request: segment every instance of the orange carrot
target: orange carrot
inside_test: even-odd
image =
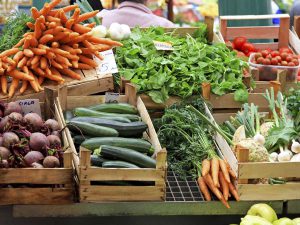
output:
[[[76,9],[77,7],[78,9],[78,5],[76,4],[72,5],[66,6],[60,9],[58,9],[62,11],[63,13],[64,11],[64,14],[71,11]],[[54,15],[58,10],[53,10],[51,13],[52,16],[54,12]]]
[[[104,58],[102,55],[97,52],[95,52],[94,55],[101,60],[105,59]]]
[[[10,56],[15,54],[20,51],[18,48],[14,48],[7,50],[3,51],[0,55],[0,58],[2,58],[6,56]]]
[[[61,49],[57,48],[51,48],[51,51],[56,54],[58,54],[64,56],[70,55],[70,53]]]
[[[80,54],[81,53],[83,52],[79,49],[75,49],[71,47],[68,45],[64,45],[60,46],[61,49],[70,53],[71,54],[75,54],[79,53]],[[80,50],[80,53],[77,51],[78,50]]]
[[[96,49],[101,52],[101,51],[105,51],[110,49],[113,48],[109,45],[101,44],[99,44],[94,47],[98,48]]]
[[[229,184],[229,188],[230,192],[236,200],[236,201],[240,201],[240,198],[238,192],[233,184],[230,182]]]
[[[224,160],[220,159],[219,158],[219,162],[220,168],[221,170],[224,175],[225,180],[229,183],[230,183],[230,176],[228,171],[227,166]]]
[[[60,10],[59,17],[60,18],[62,23],[65,24],[68,20],[68,19],[64,11],[62,10]]]
[[[26,65],[27,66],[31,66],[31,63],[34,57],[32,57],[28,59]]]
[[[229,191],[229,186],[227,181],[226,181],[224,176],[222,172],[220,170],[219,172],[219,180],[222,188],[222,192],[224,197],[226,201],[228,201]]]
[[[201,177],[198,177],[197,182],[199,186],[200,190],[204,196],[205,200],[207,201],[211,201],[211,196],[207,186],[203,178],[204,177],[199,176]]]
[[[6,76],[2,76],[0,77],[1,81],[1,86],[2,92],[3,94],[7,94],[7,80]]]
[[[33,23],[29,22],[26,23],[26,24],[29,29],[34,30],[35,27]]]
[[[89,70],[95,68],[87,64],[83,63],[78,63],[78,68],[77,66],[78,69]]]
[[[22,80],[22,85],[20,89],[20,94],[23,94],[26,90],[28,86],[28,81],[24,80],[23,82]]]
[[[58,70],[53,67],[51,67],[50,70],[53,75],[57,76],[62,77],[62,76]]]
[[[19,62],[17,65],[18,68],[22,68],[22,67],[27,65],[27,57],[24,56]],[[19,77],[18,79],[20,79]]]
[[[35,55],[44,55],[48,52],[44,49],[34,48],[31,49],[32,51]]]
[[[24,49],[28,49],[30,47],[31,43],[31,37],[33,36],[27,36],[24,41],[23,48]]]
[[[48,50],[51,48],[47,46],[42,44],[39,44],[38,47],[39,49],[43,49]]]
[[[38,39],[41,37],[42,33],[41,22],[41,18],[38,18],[35,23],[34,36],[37,40]]]
[[[71,29],[75,21],[73,20],[75,19],[70,19],[66,22],[65,26],[67,29]]]
[[[77,60],[78,62],[79,58],[77,55],[68,54],[70,55],[65,55],[65,57],[71,60],[72,61],[73,61]]]
[[[38,78],[38,83],[41,85],[44,81],[45,77],[41,76]]]
[[[230,176],[234,179],[238,178],[237,177],[233,170],[231,168],[228,162],[226,161],[225,161],[227,168],[227,169],[229,172]]]
[[[23,52],[26,57],[33,57],[34,55],[34,53],[29,49],[24,49]]]
[[[123,44],[119,42],[108,39],[100,38],[94,37],[96,36],[92,36],[87,40],[90,42],[97,44],[103,44],[113,46],[123,46]]]
[[[57,76],[53,75],[50,69],[48,68],[46,68],[46,77],[51,80],[56,81],[59,83],[63,83],[64,81],[64,80],[61,76]]]
[[[58,26],[58,24],[54,22],[50,22],[48,25],[48,28],[53,29]]]
[[[51,9],[49,3],[46,2],[44,5],[44,7],[40,10],[40,14],[44,16],[46,16]]]
[[[61,45],[57,42],[52,42],[51,45],[52,48],[59,48],[60,46]]]
[[[95,46],[88,41],[87,40],[83,40],[82,43],[84,46],[90,49],[95,50],[97,51],[96,47],[93,47]]]
[[[64,31],[64,27],[60,26],[56,26],[58,27],[55,27],[52,34],[55,35],[60,32],[63,32]],[[50,34],[51,34],[51,33],[50,32]]]
[[[46,21],[51,22],[60,23],[61,22],[60,18],[58,18],[51,16],[47,16],[46,19]]]
[[[40,64],[41,69],[45,69],[49,67],[48,66],[47,59],[45,57],[41,57]]]
[[[84,34],[89,32],[93,29],[86,26],[84,26],[80,24],[74,24],[72,28],[72,30],[73,30],[78,33],[80,34]]]
[[[91,34],[89,33],[85,33],[87,34],[83,34],[79,36],[74,40],[71,40],[69,43],[69,45],[73,45],[88,39],[90,36],[91,38]],[[91,45],[92,46],[92,50],[93,48],[96,52],[97,49]]]
[[[16,79],[21,80],[25,80],[32,81],[33,79],[31,76],[25,73],[19,71],[15,69],[15,70],[12,71],[8,73],[8,75]]]
[[[51,60],[55,58],[55,54],[52,52],[48,51],[46,55],[46,58],[49,60]]]
[[[19,85],[19,80],[15,78],[13,78],[9,88],[9,92],[8,96],[9,98],[14,97],[12,96],[16,93],[15,92]]]
[[[34,70],[39,76],[44,76],[45,78],[46,74],[41,68],[37,66]]]
[[[85,56],[81,55],[79,57],[79,61],[88,65],[92,67],[97,67],[97,63],[93,60]]]
[[[47,34],[43,36],[39,39],[39,43],[41,44],[45,44],[52,40],[54,37],[52,34]]]
[[[210,172],[210,161],[208,159],[204,159],[202,162],[202,176],[204,176]]]
[[[96,23],[94,22],[89,24],[88,23],[87,27],[92,28],[94,28],[96,25]]]
[[[52,66],[58,69],[63,69],[63,66],[58,63],[57,63],[54,59],[51,63]]]
[[[75,60],[75,61],[70,62],[72,63],[73,68],[78,68],[79,67],[78,63],[79,62]]]
[[[34,20],[37,20],[40,16],[41,15],[37,8],[36,7],[32,7],[31,10],[31,14]]]
[[[51,10],[57,6],[61,1],[62,0],[52,0],[49,4],[49,6],[50,10]]]
[[[30,40],[30,46],[33,47],[37,47],[38,46],[38,42],[36,38],[32,36]]]
[[[70,33],[70,37],[69,35],[70,40],[72,40],[80,36],[80,34],[76,32],[74,32]]]
[[[69,32],[60,32],[56,34],[52,41],[57,41],[61,40],[65,38],[69,35]]]
[[[69,61],[66,57],[60,56],[62,55],[57,54],[55,59],[58,63],[63,64],[67,64],[65,65],[71,66],[70,62]]]
[[[80,15],[77,21],[77,23],[80,23],[84,21],[89,19],[90,18],[95,17],[99,11],[100,10],[95,10],[97,11],[94,11],[82,14],[83,15]]]
[[[3,57],[3,62],[5,62],[9,64],[9,65],[16,66],[17,64],[14,60],[9,57],[5,57],[4,59]]]
[[[41,56],[39,55],[35,55],[32,60],[31,63],[31,65],[37,64],[40,60]]]
[[[10,72],[14,70],[15,68],[15,66],[9,65],[7,69],[7,72]]]
[[[76,8],[71,18],[74,19],[74,22],[77,23],[77,21],[80,15],[80,8]]]
[[[218,157],[217,159],[216,157],[212,159],[211,162],[211,171],[212,177],[214,184],[216,187],[220,187],[219,180],[218,181],[219,166],[219,162]]]
[[[58,71],[62,72],[61,73],[72,78],[77,80],[81,80],[81,76],[73,71],[69,69],[63,69]]]
[[[0,68],[0,76],[4,75],[5,70],[2,68]]]
[[[23,45],[25,38],[23,38],[12,48],[17,48]]]

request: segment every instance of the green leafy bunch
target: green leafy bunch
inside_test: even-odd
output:
[[[287,108],[290,114],[294,120],[295,125],[300,132],[300,84],[298,84],[298,87],[294,89],[291,89],[286,97],[287,101]]]

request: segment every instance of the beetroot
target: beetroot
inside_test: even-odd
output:
[[[0,147],[0,159],[2,159],[7,160],[11,154],[9,150],[8,149],[4,147]]]
[[[12,112],[16,112],[21,114],[23,113],[22,110],[21,106],[17,103],[15,102],[11,102],[7,104],[5,109],[4,111],[4,115],[6,116],[12,113]]]
[[[0,137],[0,147],[3,146],[3,137]]]
[[[11,132],[5,132],[3,135],[3,146],[7,148],[11,147],[10,146],[19,142],[19,138],[15,133]]]
[[[9,120],[10,119],[15,122],[22,122],[23,118],[22,114],[15,112],[11,112],[13,113],[9,114],[8,118],[9,116]]]
[[[6,160],[0,160],[0,168],[9,168],[9,162]]]
[[[58,158],[57,158],[54,156],[48,156],[44,159],[43,164],[43,166],[46,168],[52,168],[59,167],[60,165]]]
[[[53,119],[47,119],[49,120],[45,121],[44,125],[50,128],[52,132],[53,131],[58,131],[60,129],[59,125],[57,121]]]
[[[43,126],[43,121],[41,117],[36,113],[29,113],[24,116],[24,122],[31,128],[28,130],[33,131],[40,131],[42,126]]]
[[[27,165],[31,165],[36,162],[41,162],[44,158],[44,157],[42,153],[38,151],[32,151],[28,152],[25,156],[24,159]]]
[[[9,120],[8,116],[3,117],[5,118],[1,118],[0,125],[0,131],[3,132],[5,127],[7,124]]]
[[[54,135],[61,139],[61,135],[59,131],[54,131],[50,134],[53,135]]]
[[[43,165],[42,165],[39,163],[35,162],[30,165],[34,168],[44,168]]]
[[[47,135],[47,140],[48,138],[50,148],[54,148],[56,149],[61,147],[61,142],[60,138],[55,135],[49,135],[48,137]]]
[[[45,149],[49,146],[49,142],[47,138],[44,134],[37,132],[36,133],[32,133],[32,136],[31,134],[29,144],[31,149],[35,151],[41,151]]]

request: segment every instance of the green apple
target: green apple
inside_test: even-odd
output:
[[[280,219],[273,222],[273,225],[296,225],[296,223],[290,219],[285,217],[284,218],[280,218]]]
[[[296,225],[300,225],[300,218],[296,218],[292,220],[294,221]]]
[[[272,225],[272,223],[271,223],[267,220],[263,218],[258,216],[248,215],[246,216],[245,217],[241,219],[241,221],[240,225]]]
[[[254,205],[248,210],[247,215],[249,215],[258,216],[263,218],[267,220],[272,223],[274,221],[278,219],[276,213],[268,204],[263,203],[259,203]]]

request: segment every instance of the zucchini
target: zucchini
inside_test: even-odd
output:
[[[104,116],[106,117],[101,117],[101,119],[104,119],[111,120],[124,123],[127,123],[132,122],[130,120],[124,117],[110,117]],[[94,118],[98,118],[96,117],[91,117]]]
[[[71,120],[71,122],[74,121],[86,122],[98,125],[112,128],[118,131],[119,132],[119,136],[126,137],[135,137],[142,136],[143,132],[149,127],[145,123],[140,121],[127,123],[123,123],[106,119],[93,117],[76,117]]]
[[[83,142],[81,145],[83,147],[93,151],[95,149],[100,147],[98,146],[107,145],[126,148],[132,149],[139,152],[144,153],[151,155],[155,152],[151,144],[147,141],[140,139],[131,138],[113,137],[99,137],[97,138],[91,138]]]
[[[131,149],[118,147],[105,145],[101,145],[100,150],[101,156],[106,157],[114,157],[120,160],[135,164],[136,165],[145,168],[155,168],[156,166],[156,160],[144,154]]]
[[[107,161],[109,161],[97,155],[91,155],[91,165],[94,166],[98,167],[102,167],[103,163]],[[110,162],[112,162],[111,160]]]
[[[102,163],[102,167],[105,168],[141,168],[139,167],[134,164],[122,161],[118,161],[116,160],[114,161],[106,161]]]
[[[64,119],[67,121],[71,120],[74,116],[72,112],[73,111],[65,111],[64,114]]]
[[[73,138],[74,144],[78,145],[82,145],[80,144],[91,137],[90,136],[82,135],[75,135]]]
[[[88,135],[94,137],[114,137],[118,136],[118,131],[112,128],[110,128],[93,124],[84,122],[76,121],[71,121],[73,122],[68,122],[67,125],[69,128],[75,132],[81,132],[85,135]]]
[[[89,109],[96,110],[96,111],[112,113],[129,114],[138,114],[138,110],[133,106],[129,104],[125,103],[103,103],[105,104],[101,104],[89,107]]]
[[[139,121],[140,119],[141,118],[137,115],[127,114],[120,114],[112,113],[100,112],[86,108],[79,107],[81,108],[75,108],[74,113],[75,116],[84,116],[101,117],[123,117],[129,119],[131,121]]]

